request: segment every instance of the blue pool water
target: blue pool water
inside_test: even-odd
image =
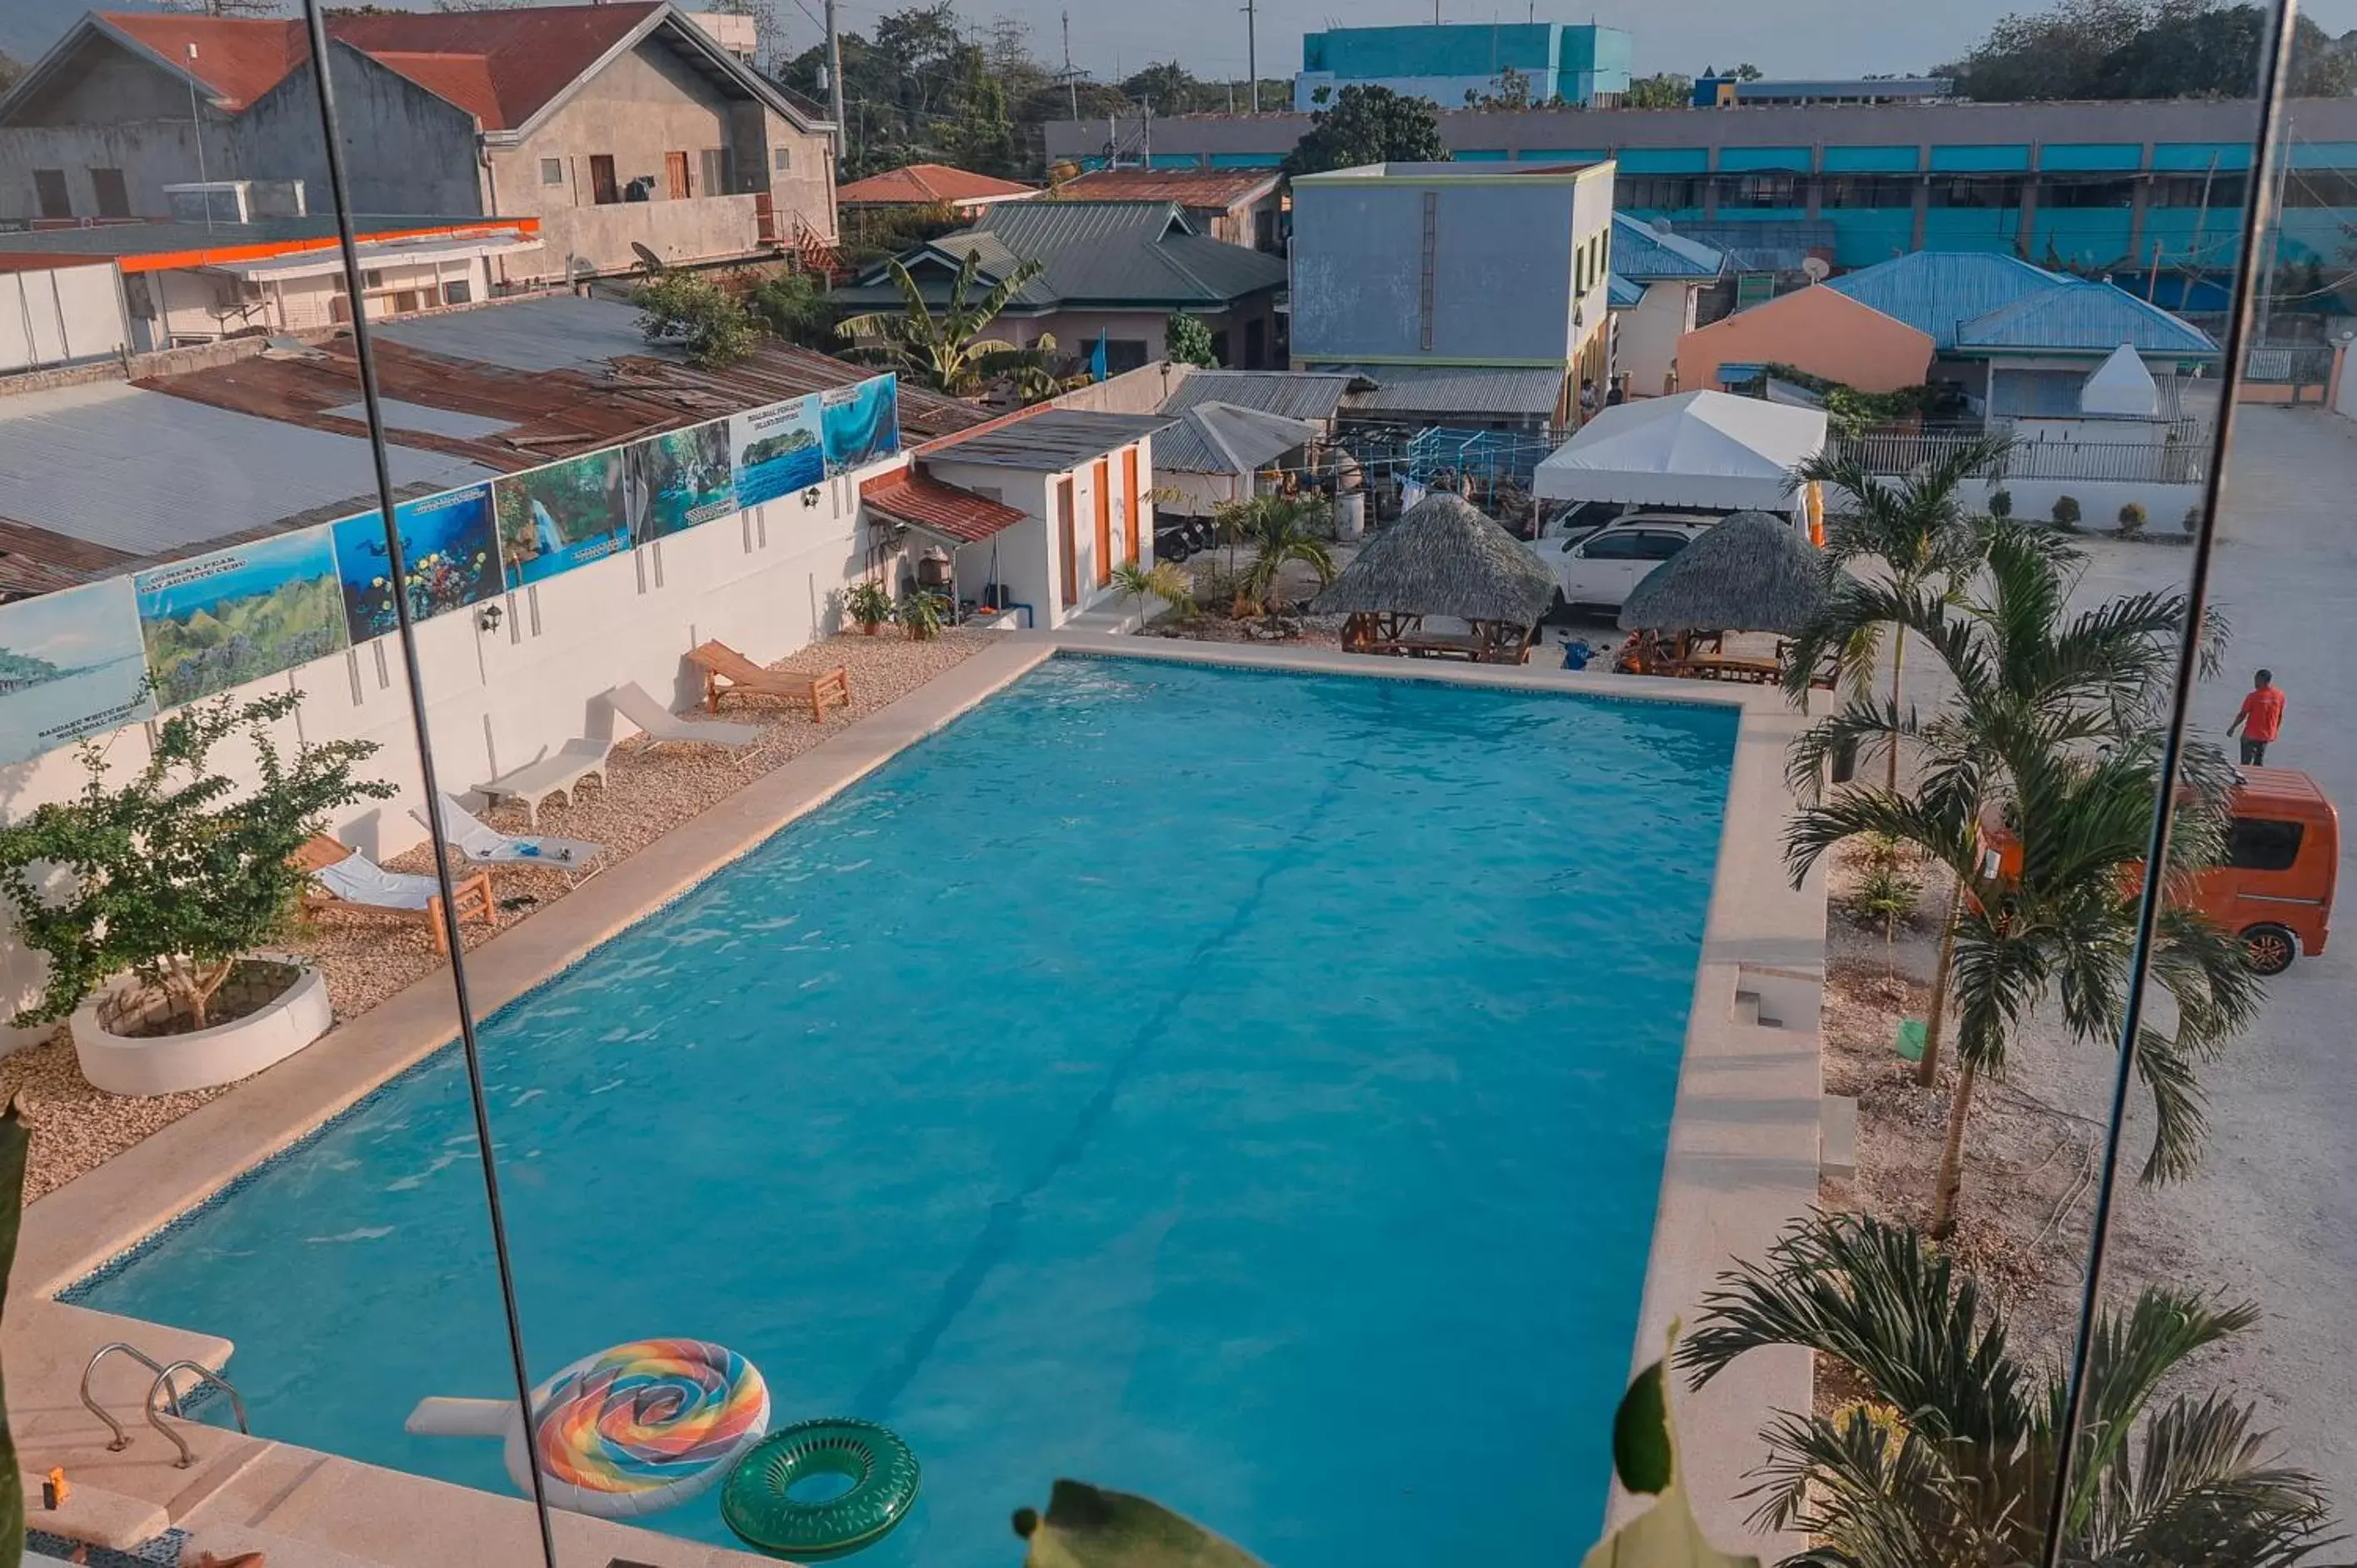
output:
[[[1735,730],[1727,710],[1113,660],[1055,660],[488,1022],[481,1037],[533,1377],[618,1341],[659,1335],[711,1337],[747,1354],[768,1377],[779,1420],[862,1415],[902,1433],[924,1465],[925,1498],[900,1532],[855,1560],[879,1568],[1013,1563],[1007,1515],[1065,1475],[1157,1496],[1285,1568],[1570,1561],[1600,1522],[1611,1414],[1628,1366]],[[445,1052],[74,1294],[88,1305],[231,1337],[235,1377],[262,1434],[504,1492],[497,1443],[404,1436],[402,1420],[420,1396],[511,1392],[462,1070]],[[715,1493],[649,1523],[724,1542]]]

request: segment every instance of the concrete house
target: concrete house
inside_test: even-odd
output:
[[[1813,286],[1787,294],[1687,333],[1675,346],[1679,384],[1687,390],[1721,391],[1749,385],[1770,365],[1786,365],[1867,392],[1884,393],[1925,383],[1936,348],[1930,333],[1826,286]]]
[[[1717,247],[1616,212],[1613,220],[1611,269],[1616,317],[1614,375],[1626,378],[1629,391],[1641,397],[1674,393],[1682,384],[1675,380],[1679,340],[1696,327],[1700,292],[1728,270],[1728,258]]]
[[[669,262],[707,261],[834,242],[831,127],[787,98],[671,4],[655,2],[463,13],[347,15],[330,19],[331,65],[357,212],[541,220],[542,250],[502,263],[501,284],[628,270],[642,247]],[[303,22],[96,11],[86,16],[0,102],[0,216],[43,220],[173,217],[167,187],[210,182],[300,182],[314,207],[326,206],[327,182],[307,33]]]
[[[1580,385],[1592,381],[1600,392],[1609,369],[1613,164],[1606,162],[1507,166],[1452,163],[1372,165],[1302,177],[1294,181],[1291,356],[1294,368],[1441,367],[1486,372],[1549,371],[1558,384],[1554,421],[1567,424],[1577,415]]]
[[[1058,195],[1071,200],[1175,202],[1197,231],[1224,242],[1280,254],[1283,251],[1283,197],[1280,177],[1275,169],[1165,169],[1125,167],[1086,172],[1058,186]]]

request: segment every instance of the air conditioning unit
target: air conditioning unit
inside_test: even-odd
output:
[[[307,209],[305,183],[299,179],[197,181],[164,186],[173,220],[180,222],[243,225],[261,218],[307,216]]]

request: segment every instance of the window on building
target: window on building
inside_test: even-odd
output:
[[[1211,356],[1218,366],[1232,368],[1232,362],[1230,356],[1230,334],[1225,328],[1211,332]]]
[[[563,159],[558,157],[544,157],[539,160],[540,182],[544,187],[556,187],[565,184],[565,167]]]
[[[378,288],[383,286],[384,277],[382,269],[368,269],[363,272],[364,287]]]
[[[471,302],[471,285],[469,280],[460,279],[444,283],[441,289],[442,302],[449,306],[464,305]]]
[[[2042,184],[2038,199],[2040,208],[2058,209],[2081,208],[2124,208],[2133,206],[2136,181],[2132,178],[2057,178],[2050,176]]]
[[[2309,171],[2293,170],[2288,173],[2282,187],[2284,205],[2288,208],[2335,208],[2357,206],[2357,174],[2331,171]]]
[[[1615,183],[1615,205],[1622,209],[1689,210],[1703,207],[1703,180],[1689,177],[1620,177]]]
[[[705,148],[700,152],[701,190],[709,197],[727,193],[732,188],[728,174],[728,161],[726,148]]]
[[[1147,361],[1147,344],[1146,339],[1108,339],[1105,343],[1105,367],[1109,374],[1142,368]]]
[[[2019,177],[1953,177],[1932,179],[1928,188],[1928,205],[1938,208],[2018,209],[2028,181]]]
[[[51,220],[73,217],[71,202],[64,171],[60,169],[37,169],[33,171],[38,215]]]
[[[96,199],[98,215],[102,218],[127,218],[132,215],[124,175],[119,167],[91,167],[89,172]]]
[[[2263,871],[2281,871],[2290,869],[2297,861],[2305,832],[2302,824],[2291,822],[2238,818],[2233,822],[2230,835],[2228,863],[2233,868]]]
[[[618,203],[621,199],[614,156],[608,155],[593,155],[590,159],[594,203],[601,205]]]
[[[420,307],[421,296],[419,291],[413,289],[398,290],[393,296],[393,313],[398,314],[408,314],[416,311]]]
[[[1790,174],[1747,174],[1718,178],[1718,204],[1724,208],[1791,208],[1802,205],[1798,177]]]
[[[1919,181],[1913,176],[1831,176],[1821,181],[1820,202],[1821,208],[1845,209],[1911,209]]]
[[[2148,206],[2179,208],[2241,209],[2245,199],[2247,176],[2238,173],[2176,174],[2156,177],[2150,183],[2147,199]]]
[[[773,170],[780,173],[790,173],[792,169],[792,151],[790,146],[780,145],[773,149],[772,159]]]
[[[1246,323],[1244,340],[1244,368],[1256,370],[1266,367],[1266,323],[1259,318]]]

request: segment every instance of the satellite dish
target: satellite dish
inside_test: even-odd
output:
[[[1811,255],[1803,259],[1801,270],[1812,284],[1823,282],[1830,275],[1831,268],[1829,263],[1821,257]]]
[[[663,260],[644,244],[634,241],[630,245],[639,261],[651,274],[660,274],[666,270]]]
[[[1674,228],[1666,219],[1658,218],[1650,221],[1646,226],[1652,234],[1658,238],[1672,236],[1674,232]]]

